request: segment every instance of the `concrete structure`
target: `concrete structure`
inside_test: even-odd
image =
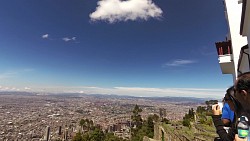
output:
[[[50,137],[50,128],[51,127],[47,126],[45,132],[44,141],[49,141]]]
[[[159,111],[160,119],[166,118],[167,113],[166,115],[166,109],[164,108],[160,108]]]
[[[241,35],[246,36],[247,36],[248,42],[249,44],[250,40],[250,1],[248,0],[243,0],[242,12],[241,25]]]
[[[219,62],[223,74],[232,74],[233,76],[233,81],[235,81],[237,76],[242,73],[250,71],[250,63],[249,59],[250,49],[249,51],[248,46],[250,39],[250,0],[224,0],[225,10],[225,15],[228,25],[229,30],[225,41],[221,41],[216,43],[216,46],[219,58]]]
[[[161,125],[157,124],[155,124],[154,127],[154,137],[153,139],[146,137],[143,138],[143,141],[192,141],[190,140],[186,137],[183,135],[177,135],[175,132],[171,131],[166,131]],[[203,141],[201,140],[196,140],[199,141]]]

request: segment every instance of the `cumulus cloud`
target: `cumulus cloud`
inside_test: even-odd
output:
[[[196,61],[194,60],[188,60],[178,59],[176,60],[175,60],[168,62],[163,65],[164,67],[168,66],[173,67],[184,66],[184,65],[196,63]]]
[[[150,18],[160,18],[162,15],[162,10],[150,0],[105,0],[101,0],[97,2],[98,8],[97,6],[96,11],[90,14],[91,21],[103,20],[112,23],[120,21],[126,21],[130,20],[134,21],[138,19],[146,20]]]
[[[42,35],[43,40],[44,39],[47,39],[49,36],[49,34],[46,34]]]

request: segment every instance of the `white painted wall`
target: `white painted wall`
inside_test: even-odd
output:
[[[225,0],[226,14],[228,20],[229,30],[230,35],[232,44],[233,56],[235,74],[233,74],[233,78],[238,75],[237,73],[237,69],[238,63],[241,47],[242,47],[247,44],[247,38],[240,35],[241,14],[242,8],[242,4],[238,4],[238,0]]]

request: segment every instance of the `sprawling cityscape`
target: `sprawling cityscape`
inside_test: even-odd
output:
[[[128,140],[131,136],[130,129],[133,125],[131,125],[131,118],[132,110],[137,103],[142,109],[141,117],[145,119],[148,115],[159,114],[159,109],[165,109],[164,116],[170,120],[181,120],[186,112],[191,108],[194,108],[201,104],[201,100],[192,101],[192,99],[180,99],[174,100],[170,98],[145,98],[105,95],[65,94],[50,94],[28,93],[22,93],[18,92],[14,93],[6,92],[7,93],[2,92],[0,95],[0,141],[7,141],[11,140],[15,141],[20,140],[35,141],[46,140],[48,137],[52,140],[70,140],[82,129],[79,123],[81,119],[88,119],[92,120],[94,124],[100,127],[104,132],[111,132],[120,137]]]

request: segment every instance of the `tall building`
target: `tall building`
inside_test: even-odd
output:
[[[45,131],[44,140],[45,141],[49,141],[50,137],[50,128],[51,127],[47,126]]]
[[[63,141],[67,141],[68,139],[68,130],[69,129],[65,128],[64,133],[64,137]]]
[[[249,72],[250,70],[250,55],[249,57],[250,52],[249,48],[250,36],[250,0],[224,0],[225,13],[225,17],[228,24],[228,33],[224,41],[220,41],[216,43],[216,46],[219,58],[219,63],[223,74],[232,74],[233,78],[233,82],[236,80],[237,76],[245,72]]]
[[[166,116],[166,109],[162,108],[159,109],[160,113],[159,114],[161,119],[165,118]]]
[[[58,135],[62,135],[62,126],[59,126]]]

